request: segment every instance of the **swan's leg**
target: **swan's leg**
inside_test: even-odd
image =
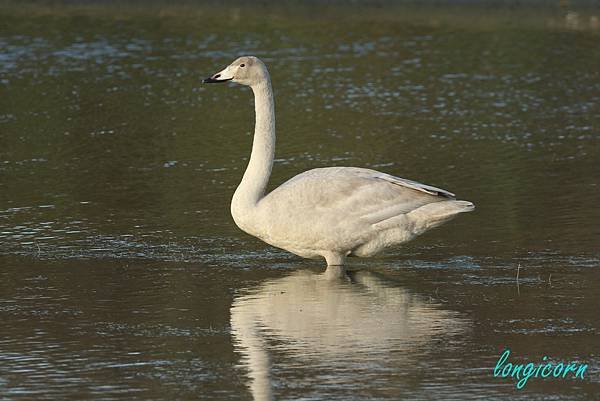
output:
[[[333,252],[328,252],[324,254],[323,255],[323,256],[326,260],[328,266],[343,266],[345,263],[345,259],[346,259],[345,255]]]

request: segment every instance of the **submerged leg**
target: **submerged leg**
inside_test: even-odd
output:
[[[349,279],[347,275],[345,267],[341,265],[331,265],[327,266],[326,270],[323,275],[327,280],[336,280],[343,279],[347,280]]]

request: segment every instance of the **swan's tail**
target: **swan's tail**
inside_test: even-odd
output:
[[[436,202],[425,205],[409,213],[407,217],[412,225],[414,235],[419,235],[450,220],[460,213],[470,212],[474,210],[475,206],[472,202],[459,200],[447,200],[449,201]]]
[[[473,203],[467,201],[447,200],[435,202],[424,205],[406,214],[402,214],[386,221],[388,226],[383,228],[375,239],[364,244],[353,250],[352,254],[358,256],[371,256],[388,247],[406,242],[421,234],[450,220],[460,213],[469,212],[475,209]]]

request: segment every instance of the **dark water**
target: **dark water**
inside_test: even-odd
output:
[[[192,7],[137,9],[101,8],[39,8],[0,7],[0,394],[2,399],[184,400],[189,399],[389,400],[402,399],[598,399],[600,392],[600,250],[600,190],[600,45],[599,12],[558,9],[477,12],[458,8],[331,11]],[[243,54],[256,54],[269,65],[276,94],[279,142],[272,186],[308,168],[333,165],[365,166],[446,188],[475,203],[478,209],[378,259],[353,261],[348,280],[325,281],[321,262],[304,261],[239,232],[229,215],[229,201],[248,161],[253,125],[252,99],[248,89],[226,85],[203,87],[199,81]],[[507,346],[518,363],[579,361],[589,365],[584,380],[531,378],[524,390],[516,390],[514,380],[493,377],[495,362]]]

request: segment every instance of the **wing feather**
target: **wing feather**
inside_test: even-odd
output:
[[[453,199],[455,198],[455,194],[440,188],[436,187],[410,180],[398,177],[392,176],[388,174],[373,171],[373,178],[380,179],[389,182],[393,184],[402,186],[426,193],[432,195],[436,196],[440,196]]]

